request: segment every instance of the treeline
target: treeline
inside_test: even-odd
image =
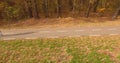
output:
[[[113,17],[116,17],[120,11],[116,11],[117,9],[118,7],[119,9],[120,0],[0,0],[0,19],[13,20],[17,20],[27,18],[37,18],[35,19],[42,18],[49,18],[66,17],[80,17],[78,16],[83,17],[87,17],[91,16],[89,17],[98,16],[113,16],[113,13],[116,12],[115,16]]]

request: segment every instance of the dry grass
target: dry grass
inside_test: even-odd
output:
[[[4,41],[0,40],[0,63],[39,63],[37,62],[44,63],[119,63],[120,59],[120,50],[119,52],[120,46],[120,36],[105,36],[101,37],[88,37],[70,38],[64,38],[50,39],[46,39],[28,40],[22,40]]]
[[[69,17],[67,18],[56,18],[52,19],[54,18],[49,19],[51,18],[43,19],[36,20],[34,19],[30,19],[22,21],[14,22],[1,22],[0,27],[1,28],[3,29],[8,28],[6,29],[13,28],[57,28],[55,27],[59,28],[63,27],[61,28],[66,27],[74,27],[89,26],[119,26],[120,22],[120,19],[114,20],[114,21],[109,18],[104,17],[98,18],[82,18],[84,17],[74,18]]]

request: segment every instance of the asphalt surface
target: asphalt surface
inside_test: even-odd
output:
[[[88,36],[98,36],[113,35],[119,35],[120,33],[120,26],[110,26],[106,27],[75,27],[69,28],[71,27],[67,28],[53,28],[39,29],[21,29],[7,30],[1,30],[0,35],[0,39],[3,40],[8,40],[23,39],[31,39],[46,38],[53,38],[68,37],[73,37]]]

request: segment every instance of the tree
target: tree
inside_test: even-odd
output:
[[[2,32],[0,30],[0,39],[2,36]]]
[[[61,0],[57,0],[57,9],[58,17],[59,17],[63,16],[60,14],[62,13],[61,10]]]
[[[114,19],[115,19],[119,16],[120,12],[120,5],[119,7],[116,11],[113,17],[111,18]]]
[[[95,12],[97,11],[97,8],[99,4],[100,0],[90,0],[89,2],[88,9],[86,15],[87,19],[88,18],[91,10],[92,8],[94,13]]]
[[[37,4],[37,0],[33,0],[34,2],[34,18],[38,19],[39,17],[38,7]]]
[[[24,0],[25,7],[28,17],[31,18],[33,17],[32,5],[31,0]]]
[[[73,11],[73,0],[69,0],[69,3],[70,11]]]
[[[38,19],[39,17],[38,7],[37,0],[24,0],[25,7],[27,14],[29,18],[33,18]]]
[[[89,2],[88,9],[86,15],[87,19],[89,16],[90,12],[92,8],[92,3],[93,5],[94,0],[90,0]]]
[[[94,5],[93,9],[93,12],[96,12],[97,10],[97,8],[99,4],[100,0],[97,0],[95,1],[93,7]]]
[[[43,8],[45,16],[45,17],[49,17],[48,14],[48,0],[43,0]]]
[[[9,20],[9,17],[14,20],[15,19],[16,21],[16,17],[18,19],[28,18],[26,17],[38,19],[41,15],[41,19],[43,17],[47,18],[50,17],[56,17],[57,14],[57,17],[62,17],[60,16],[64,17],[63,16],[65,17],[73,15],[74,16],[84,16],[83,14],[86,13],[85,16],[87,17],[89,17],[90,13],[92,17],[92,15],[100,16],[97,14],[100,14],[99,10],[101,11],[100,9],[102,9],[103,12],[103,9],[105,9],[104,15],[101,16],[106,16],[111,15],[111,14],[119,5],[120,0],[108,0],[110,1],[106,0],[0,0],[0,19],[5,19]],[[117,17],[119,13],[119,9],[117,9],[113,17],[113,18],[117,18]],[[13,18],[10,17],[13,16]]]

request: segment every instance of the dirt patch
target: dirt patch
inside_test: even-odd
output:
[[[113,47],[113,51],[107,50],[98,50],[98,53],[105,54],[109,56],[110,56],[111,60],[115,61],[115,63],[120,63],[120,59],[118,57],[120,53],[120,45],[119,47],[120,44],[120,43],[118,44],[117,45]]]
[[[81,17],[75,18],[69,17],[67,18],[48,18],[44,19],[42,18],[37,20],[35,19],[31,19],[19,21],[13,21],[15,22],[11,21],[12,22],[6,21],[0,21],[0,27],[1,29],[5,29],[6,27],[6,29],[11,28],[50,28],[61,27],[59,28],[64,27],[71,27],[86,26],[119,26],[120,22],[120,19],[114,20],[114,21],[110,19],[112,18],[104,17],[98,17],[100,18],[96,17],[88,18]]]
[[[56,61],[58,63],[65,63],[63,62],[68,63],[68,60],[69,62],[72,58],[72,56],[67,54],[66,49],[65,47],[60,47],[62,48],[55,48],[55,49],[60,51],[60,53],[56,53],[52,54],[55,55],[51,57],[51,60]]]

